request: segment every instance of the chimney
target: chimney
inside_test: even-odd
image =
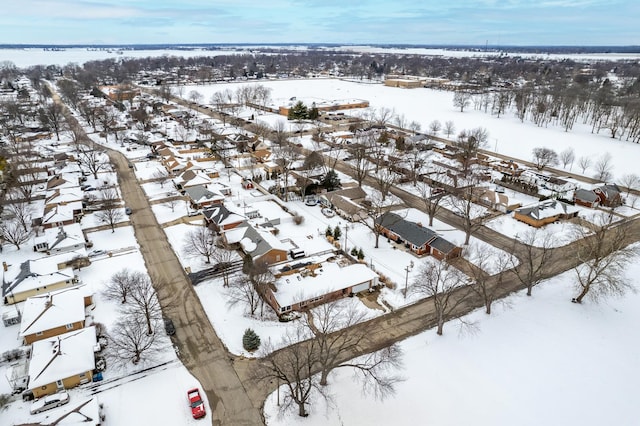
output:
[[[4,272],[7,272],[8,270],[8,266],[6,262],[3,262],[3,268]]]

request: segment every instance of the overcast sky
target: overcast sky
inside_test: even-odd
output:
[[[181,0],[3,0],[0,16],[0,44],[28,43],[37,44],[236,43],[367,43],[446,44],[507,45],[640,45],[640,0]]]

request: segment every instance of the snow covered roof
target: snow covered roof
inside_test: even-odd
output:
[[[86,328],[39,341],[33,343],[29,369],[29,388],[32,389],[52,383],[58,380],[81,374],[95,369],[94,349],[97,343],[95,327],[91,326]]]
[[[42,224],[53,224],[70,221],[74,219],[74,211],[72,205],[56,205],[49,211],[44,215],[42,220]]]
[[[74,247],[85,244],[85,238],[80,224],[76,223],[66,225],[56,228],[45,229],[44,233],[40,236],[34,239],[34,245],[43,243],[47,243],[49,249],[57,248],[62,249],[65,247]]]
[[[10,293],[20,293],[39,288],[46,288],[46,286],[67,281],[70,282],[75,278],[72,267],[67,267],[62,269],[58,269],[58,261],[62,258],[52,256],[35,260],[29,260],[17,265],[10,265],[7,272],[4,273],[3,282],[3,296],[7,296]],[[72,256],[74,252],[68,252],[65,256]]]
[[[573,214],[579,211],[578,209],[570,205],[556,200],[551,199],[542,201],[534,205],[520,208],[516,210],[517,213],[524,216],[528,216],[534,219],[539,220],[556,216],[561,215]]]
[[[19,335],[23,337],[29,335],[66,325],[82,321],[85,319],[84,298],[87,292],[86,285],[62,290],[39,296],[27,298],[24,304],[23,309],[21,325]]]
[[[273,294],[280,306],[288,306],[336,291],[357,285],[358,284],[377,279],[378,275],[364,264],[352,264],[347,266],[341,267],[335,262],[325,262],[312,273],[299,273],[283,276],[278,279],[274,283],[277,289]]]

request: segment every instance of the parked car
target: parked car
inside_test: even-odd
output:
[[[187,394],[192,413],[193,419],[198,419],[203,417],[206,415],[206,411],[204,403],[200,395],[199,389],[193,388],[188,391]]]
[[[202,212],[201,210],[192,210],[188,212],[188,216],[190,217],[197,216],[203,213]]]
[[[331,209],[326,207],[321,210],[322,213],[325,217],[330,218],[335,216],[335,212]]]
[[[132,209],[130,207],[126,207],[125,209],[125,213],[128,215],[131,215],[132,213]]]
[[[93,257],[98,256],[105,254],[106,254],[106,251],[104,250],[96,249],[98,250],[93,250],[89,253],[89,257]]]
[[[162,320],[164,320],[165,332],[166,330],[167,335],[172,336],[175,334],[176,330],[174,324],[172,320],[166,317]]]
[[[69,394],[66,392],[57,393],[40,398],[32,403],[30,410],[31,414],[37,414],[47,410],[67,404],[69,401]]]

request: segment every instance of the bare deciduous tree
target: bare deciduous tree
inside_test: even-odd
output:
[[[442,335],[445,322],[458,317],[455,313],[457,307],[461,305],[470,291],[465,286],[466,278],[462,272],[450,265],[445,261],[437,261],[431,258],[427,258],[421,265],[411,289],[411,291],[423,297],[427,297],[432,298],[435,310],[437,327],[437,334]]]
[[[147,334],[153,334],[155,324],[161,317],[161,308],[157,294],[148,275],[138,272],[131,273],[131,281],[132,285],[128,293],[131,308],[129,310],[133,312],[146,322],[147,330]]]
[[[636,290],[631,282],[625,275],[626,268],[640,252],[637,246],[629,246],[625,229],[615,222],[615,216],[611,212],[599,216],[594,230],[587,231],[583,228],[576,228],[576,236],[581,239],[580,247],[577,251],[577,256],[581,263],[574,269],[576,274],[576,287],[579,294],[572,301],[576,303],[582,303],[583,298],[588,295],[595,301],[602,297],[621,295]]]
[[[539,231],[537,227],[529,230],[519,237],[516,234],[516,240],[519,240],[523,245],[523,250],[516,250],[515,245],[510,254],[510,263],[518,279],[527,289],[527,296],[531,296],[532,288],[541,282],[545,277],[543,272],[546,263],[551,259],[552,253],[552,249],[555,245],[555,238],[553,234],[545,231]]]
[[[560,152],[559,157],[561,163],[564,169],[565,167],[565,170],[567,166],[570,165],[572,166],[575,159],[575,154],[574,149],[570,147]]]
[[[6,210],[20,223],[26,233],[31,229],[32,222],[33,206],[28,203],[24,202],[17,201],[10,204],[6,205]]]
[[[498,298],[501,293],[501,286],[505,276],[506,272],[511,266],[509,255],[505,252],[477,245],[473,245],[469,248],[468,257],[473,263],[470,269],[470,275],[474,282],[469,289],[483,299],[486,314],[491,314],[492,303]]]
[[[537,147],[532,150],[533,157],[533,161],[535,165],[538,170],[542,170],[548,166],[554,166],[558,164],[558,154],[554,150],[544,147]]]
[[[97,173],[108,168],[109,164],[108,158],[103,152],[99,151],[94,143],[91,143],[87,145],[83,144],[77,146],[77,160],[80,165],[93,175],[94,179],[98,179]]]
[[[293,406],[297,406],[299,416],[304,417],[308,415],[306,407],[315,388],[321,395],[325,395],[314,370],[317,365],[317,342],[303,327],[296,327],[295,329],[287,332],[283,337],[279,345],[282,349],[274,352],[275,346],[270,340],[263,343],[261,347],[261,354],[265,357],[263,362],[254,370],[253,378],[258,381],[270,381],[277,380],[278,384],[284,384],[287,389],[283,403],[283,409]]]
[[[456,107],[460,108],[460,112],[463,112],[466,107],[471,103],[471,99],[472,97],[471,93],[464,91],[456,91],[454,95],[453,101],[453,105]]]
[[[347,300],[339,300],[323,304],[314,310],[312,318],[309,311],[305,317],[305,325],[313,335],[317,343],[317,354],[320,371],[320,379],[319,384],[323,386],[327,385],[330,372],[337,368],[348,367],[354,367],[356,372],[363,375],[363,385],[371,389],[376,396],[381,398],[394,393],[394,385],[400,380],[397,376],[390,374],[390,371],[398,369],[401,365],[402,352],[399,346],[395,345],[354,361],[344,361],[352,351],[367,339],[369,331],[366,327],[353,327],[366,320],[366,314]]]
[[[429,217],[429,226],[433,226],[433,220],[440,209],[442,200],[445,194],[443,190],[438,188],[435,188],[427,183],[420,180],[417,185],[418,190],[421,198],[424,204],[425,210]]]
[[[612,157],[610,153],[605,153],[597,160],[594,166],[596,172],[594,178],[603,182],[608,182],[612,177],[612,171],[613,167],[612,162]]]
[[[442,126],[439,120],[433,120],[429,125],[429,131],[434,137],[442,128]]]
[[[227,303],[229,306],[244,305],[247,309],[248,313],[253,317],[256,313],[261,304],[262,300],[258,290],[249,276],[244,274],[240,274],[231,279],[228,285],[227,293],[228,299]]]
[[[638,187],[640,184],[640,178],[637,174],[629,173],[624,175],[623,175],[620,181],[622,185],[626,188],[627,196],[627,203],[631,202],[630,203],[631,207],[634,207],[637,199],[637,197],[631,195],[631,192],[638,189]]]
[[[124,365],[131,361],[135,366],[142,361],[147,362],[153,361],[155,355],[160,352],[161,347],[158,342],[156,333],[148,334],[143,321],[141,321],[133,315],[128,315],[115,323],[109,334],[109,343],[107,347],[107,355],[112,362],[117,365]]]
[[[578,160],[578,164],[581,169],[581,173],[584,174],[587,169],[591,166],[592,162],[590,157],[586,156],[581,156]]]
[[[21,223],[15,219],[9,220],[0,220],[0,239],[9,243],[15,246],[18,251],[21,245],[29,240],[31,236],[31,229],[25,230]]]
[[[448,139],[452,134],[456,133],[455,132],[455,125],[453,121],[449,120],[450,121],[446,121],[444,125],[444,131]]]
[[[124,216],[123,211],[119,204],[119,197],[117,191],[112,188],[105,188],[100,191],[103,204],[102,209],[96,212],[96,218],[100,221],[105,222],[110,226],[112,233],[115,232],[115,227],[117,223],[121,221]]]
[[[208,228],[204,227],[199,227],[194,230],[188,232],[184,240],[183,251],[185,254],[194,256],[201,255],[206,258],[206,263],[210,263],[212,257],[217,250],[215,237],[215,233]]]
[[[112,276],[102,292],[105,297],[110,300],[119,300],[121,304],[125,304],[127,301],[127,296],[134,284],[137,274],[126,268],[117,272]]]

